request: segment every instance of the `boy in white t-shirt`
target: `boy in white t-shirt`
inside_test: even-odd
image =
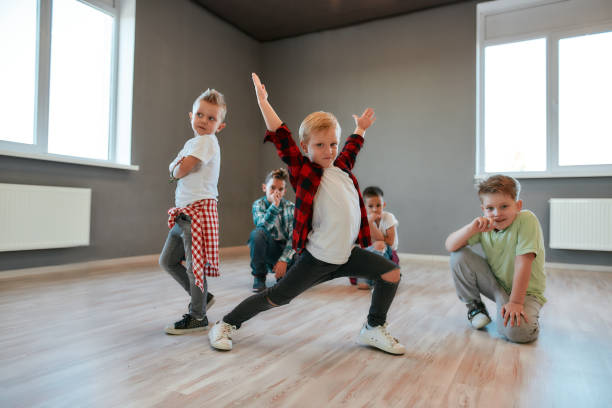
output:
[[[169,334],[180,334],[204,330],[208,324],[206,314],[207,306],[212,305],[213,295],[207,292],[206,276],[219,276],[218,265],[218,239],[217,188],[220,166],[220,150],[216,134],[225,127],[226,106],[223,95],[214,89],[208,89],[194,101],[193,110],[189,115],[194,137],[188,140],[177,156],[169,165],[170,182],[177,182],[175,194],[175,207],[168,210],[168,223],[170,230],[158,263],[183,287],[190,297],[188,312],[182,319],[166,327],[165,332]]]
[[[384,194],[381,188],[375,186],[371,186],[363,189],[363,196],[368,217],[368,220],[373,244],[366,249],[379,254],[399,265],[399,259],[397,254],[398,242],[398,234],[397,227],[399,223],[396,217],[391,213],[384,210],[386,203],[383,196]],[[357,287],[360,289],[370,289],[373,285],[372,281],[361,278],[357,278]]]
[[[348,137],[343,149],[339,153],[340,126],[334,115],[326,112],[314,112],[304,119],[299,131],[302,154],[294,141],[288,128],[280,119],[267,100],[268,95],[258,76],[252,74],[259,105],[268,131],[264,140],[273,142],[280,157],[287,165],[291,183],[296,191],[296,198],[293,234],[293,247],[300,256],[277,284],[244,300],[211,328],[208,335],[212,347],[222,350],[232,350],[232,335],[242,324],[259,313],[288,303],[302,292],[318,284],[332,279],[354,275],[376,280],[367,321],[363,326],[358,336],[358,341],[396,355],[405,353],[405,347],[387,331],[387,313],[395,295],[400,278],[399,268],[390,261],[357,246],[367,247],[371,242],[366,212],[356,179],[351,171],[364,141],[364,133],[375,121],[373,109],[366,109],[360,117],[353,115],[356,125],[355,133]]]

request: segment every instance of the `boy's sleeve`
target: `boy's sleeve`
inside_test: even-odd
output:
[[[532,253],[536,254],[541,253],[543,240],[541,228],[537,218],[531,211],[525,211],[521,216],[518,232],[517,244],[515,252],[516,256]]]
[[[169,168],[169,172],[172,172],[173,170],[176,166],[181,156],[180,155],[176,155],[178,156],[170,163]]]
[[[357,134],[353,134],[348,137],[342,150],[335,161],[335,163],[340,165],[347,170],[352,170],[356,160],[357,155],[363,145],[364,141],[363,137]]]
[[[285,218],[284,222],[286,226],[286,230],[285,232],[287,239],[286,245],[280,258],[280,260],[284,261],[288,263],[296,252],[293,250],[292,241],[293,228],[294,220],[294,215],[295,205],[287,205],[284,210],[285,210],[284,217]]]
[[[468,239],[468,245],[474,245],[480,241],[482,233],[480,232],[477,233]]]
[[[216,154],[216,146],[210,138],[206,137],[199,137],[195,143],[185,152],[185,156],[191,155],[202,161],[203,164],[207,164]]]
[[[256,228],[262,228],[269,232],[274,226],[274,222],[279,213],[279,208],[271,204],[266,210],[263,200],[258,200],[253,203],[252,211],[253,217],[253,221]]]
[[[292,247],[292,241],[290,238],[286,243],[285,247],[281,256],[279,260],[289,263],[295,252]]]
[[[394,215],[394,214],[386,212],[387,219],[386,222],[386,229],[396,226],[400,223],[399,222],[395,216]]]
[[[181,157],[184,157],[185,154],[184,153],[185,147],[183,147],[178,153],[174,160],[169,164],[169,172],[173,172],[172,171],[176,166],[178,162]]]
[[[301,152],[295,143],[287,126],[283,123],[276,131],[267,131],[264,139],[264,143],[269,141],[273,143],[277,149],[277,153],[281,160],[287,164],[290,177],[290,181],[295,190],[297,186],[297,182],[300,170],[305,160]]]

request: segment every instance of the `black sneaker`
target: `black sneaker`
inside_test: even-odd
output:
[[[215,303],[215,299],[214,295],[209,292],[207,292],[206,307],[207,312],[214,303]]]
[[[256,293],[257,293],[261,292],[266,289],[266,277],[265,275],[263,276],[255,276],[252,291]]]
[[[491,320],[487,310],[484,304],[479,300],[474,300],[466,305],[468,309],[467,316],[470,322],[471,326],[475,329],[480,329],[486,326]]]
[[[168,334],[178,335],[192,332],[203,331],[208,325],[208,321],[206,315],[202,320],[198,320],[194,318],[189,314],[184,314],[182,320],[178,321],[173,324],[166,327],[164,331]]]

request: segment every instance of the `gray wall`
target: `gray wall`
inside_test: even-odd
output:
[[[142,168],[135,172],[14,158],[0,157],[0,182],[83,187],[93,188],[92,246],[81,248],[0,253],[0,270],[147,254],[159,252],[167,231],[164,214],[172,202],[173,192],[166,180],[166,166],[190,135],[186,115],[199,91],[213,86],[226,94],[229,106],[228,127],[219,134],[222,153],[220,189],[221,246],[242,245],[251,227],[250,208],[253,199],[260,196],[259,184],[267,171],[282,164],[270,144],[260,147],[264,129],[254,98],[249,72],[259,72],[281,117],[295,131],[306,114],[319,109],[336,113],[346,136],[355,128],[351,113],[361,113],[367,105],[376,109],[378,121],[366,135],[366,144],[358,160],[355,172],[362,187],[377,183],[384,189],[389,209],[400,219],[400,252],[445,255],[443,244],[446,235],[479,214],[479,203],[473,189],[475,142],[475,5],[467,3],[341,29],[264,44],[257,43],[190,2],[149,0],[137,3],[133,130],[133,162]],[[612,178],[523,180],[524,204],[539,216],[546,236],[548,232],[548,199],[552,197],[612,197]],[[548,261],[591,264],[612,264],[612,253],[602,252],[548,250]]]
[[[250,81],[250,72],[260,70],[261,45],[189,1],[146,0],[137,2],[136,21],[132,161],[141,167],[137,172],[0,156],[0,182],[6,183],[86,187],[92,188],[92,210],[91,247],[45,250],[0,252],[0,270],[158,253],[167,235],[166,211],[173,203],[173,187],[167,183],[167,167],[187,139],[192,137],[187,115],[199,93],[211,86],[224,93],[228,104],[227,127],[218,135],[222,153],[220,184],[220,223],[223,229],[220,238],[222,246],[243,245],[251,225],[250,206],[257,193],[258,171],[261,165],[260,142],[253,134],[253,129],[263,129]]]
[[[445,254],[444,241],[448,234],[479,215],[479,202],[474,190],[475,120],[475,4],[465,3],[400,17],[264,44],[263,79],[270,94],[270,100],[283,120],[296,132],[302,119],[313,110],[326,110],[335,113],[341,123],[344,137],[354,129],[351,113],[361,113],[368,105],[375,109],[378,120],[367,133],[365,146],[358,159],[355,172],[362,188],[372,184],[379,185],[385,192],[387,208],[399,218],[399,248],[401,252],[428,254]],[[534,211],[540,218],[547,243],[549,223],[547,200],[552,197],[612,197],[612,178],[522,180],[524,206]],[[612,252],[547,250],[547,260],[557,262],[611,265]],[[272,146],[264,146],[264,168],[280,165]]]

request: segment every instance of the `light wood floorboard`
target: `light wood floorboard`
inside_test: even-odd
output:
[[[612,407],[612,274],[603,272],[549,270],[547,296],[549,301],[542,310],[540,340],[530,345],[516,345],[499,338],[492,323],[483,332],[469,329],[465,310],[456,297],[447,266],[443,263],[406,261],[402,265],[403,278],[389,316],[390,330],[408,349],[404,356],[393,356],[355,344],[355,339],[368,311],[370,293],[352,288],[344,278],[312,288],[289,305],[262,313],[244,325],[235,338],[235,350],[223,353],[211,349],[205,333],[180,336],[164,335],[163,327],[181,317],[188,301],[182,289],[156,265],[105,268],[0,280],[0,407],[112,407],[226,407],[337,407]],[[249,256],[235,255],[221,259],[222,278],[209,279],[209,286],[218,299],[207,315],[212,322],[220,318],[250,293]]]

